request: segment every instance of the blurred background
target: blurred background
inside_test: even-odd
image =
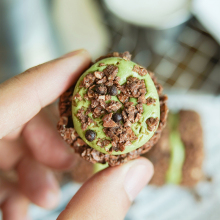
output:
[[[184,102],[185,107],[194,109],[199,106],[199,111],[204,102],[209,103],[208,110],[200,113],[202,117],[207,115],[207,111],[219,112],[220,76],[220,0],[97,0],[0,0],[0,82],[3,82],[13,76],[31,67],[48,61],[76,49],[84,48],[89,51],[93,59],[112,51],[130,51],[134,61],[154,72],[167,93],[171,95],[170,105],[175,109],[177,105],[180,110]],[[32,205],[30,212],[34,219],[54,219],[63,208],[80,185],[74,184],[70,185],[66,184],[63,188],[63,197],[59,208],[51,212],[45,211]],[[215,151],[219,139],[217,133],[220,123],[208,124],[207,118],[201,118],[206,130],[210,128],[208,137],[205,141],[207,149]],[[128,214],[127,219],[178,219],[175,217],[159,218],[156,214],[142,213],[143,215],[136,218],[134,216],[138,209],[144,205],[143,199],[146,192],[143,192],[140,197],[140,206],[135,206]],[[180,102],[180,96],[190,101]],[[211,168],[206,167],[209,173],[213,173]],[[198,217],[184,219],[203,219]],[[220,204],[219,197],[217,200]]]
[[[147,0],[102,0],[66,0],[62,1],[56,0],[0,0],[0,82],[31,67],[55,58],[73,50],[85,47],[91,54],[94,59],[108,52],[115,51],[123,52],[127,50],[132,53],[134,61],[148,68],[156,73],[160,83],[166,88],[180,88],[184,91],[195,90],[206,93],[220,94],[220,65],[219,61],[220,55],[220,26],[218,22],[220,18],[219,0],[157,0],[153,1]]]

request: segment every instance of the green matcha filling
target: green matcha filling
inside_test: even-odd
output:
[[[153,135],[156,129],[150,132],[147,126],[146,120],[151,117],[160,119],[160,106],[158,94],[155,86],[149,74],[147,74],[144,76],[139,75],[138,73],[133,71],[134,66],[138,64],[118,57],[111,57],[99,61],[92,66],[81,76],[76,85],[74,90],[73,97],[78,93],[82,98],[82,100],[76,99],[72,102],[72,114],[74,126],[76,131],[83,140],[85,142],[91,147],[103,153],[115,155],[124,154],[132,151],[140,147],[146,143]],[[143,79],[145,83],[147,91],[145,98],[152,98],[156,100],[156,103],[151,105],[143,104],[143,113],[139,121],[131,125],[131,128],[137,137],[137,140],[133,141],[131,145],[127,145],[124,151],[114,151],[110,153],[108,150],[113,146],[110,144],[104,147],[97,146],[98,139],[102,139],[111,140],[108,136],[107,138],[103,130],[103,124],[102,117],[93,118],[92,113],[87,114],[95,123],[90,124],[86,130],[90,129],[96,132],[96,139],[90,142],[85,138],[85,131],[82,130],[80,121],[76,115],[79,109],[84,108],[86,112],[86,110],[89,106],[91,102],[83,98],[87,91],[85,87],[80,86],[83,79],[87,74],[92,73],[96,71],[102,71],[110,64],[116,65],[118,67],[118,71],[117,76],[120,77],[120,85],[124,84],[129,76],[136,77],[139,79]],[[136,105],[137,103],[137,98],[131,98],[128,100]],[[116,96],[111,96],[111,100],[120,101]]]
[[[170,161],[169,168],[166,174],[166,181],[169,183],[175,184],[179,184],[181,182],[182,178],[182,168],[184,163],[185,157],[185,148],[180,135],[178,128],[179,121],[179,117],[178,114],[170,114],[169,117],[168,124],[171,130],[169,139],[171,148],[171,156]]]
[[[93,172],[94,174],[108,167],[108,163],[103,164],[99,163],[95,163],[93,166]]]

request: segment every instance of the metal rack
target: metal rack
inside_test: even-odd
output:
[[[159,82],[163,85],[165,89],[180,89],[186,92],[193,90],[198,90],[205,93],[218,94],[220,93],[220,45],[208,34],[194,17],[186,23],[174,28],[167,30],[154,30],[135,26],[127,23],[121,20],[109,12],[107,8],[100,2],[103,11],[104,19],[104,23],[108,28],[111,35],[112,42],[109,51],[123,51],[127,50],[131,52],[133,56],[133,60],[146,67],[150,70],[156,73]]]

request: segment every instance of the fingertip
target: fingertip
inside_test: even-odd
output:
[[[42,201],[41,206],[47,209],[52,209],[56,207],[58,206],[56,205],[58,205],[61,198],[61,191],[59,190],[48,190],[45,194],[43,198],[42,197]]]
[[[152,163],[148,160],[144,158],[139,158],[139,159],[132,161],[131,161],[124,166],[125,171],[126,169],[126,174],[124,182],[124,188],[126,193],[128,197],[131,202],[135,199],[139,192],[144,188],[146,184],[148,184],[153,175],[154,170],[153,167]]]
[[[144,157],[139,157],[141,158],[136,159],[136,161],[140,161],[139,162],[144,164],[145,165],[147,170],[148,170],[147,174],[149,177],[151,179],[154,173],[154,167],[151,161],[148,159]]]
[[[60,192],[59,185],[57,181],[53,172],[47,168],[40,164],[30,158],[25,158],[18,164],[17,169],[19,180],[19,184],[20,188],[25,195],[34,203],[44,208],[49,209],[56,207],[58,205],[60,198]]]
[[[12,131],[23,125],[36,115],[40,110],[42,108],[51,103],[55,100],[72,85],[77,81],[79,77],[89,66],[91,62],[90,56],[86,50],[82,49],[71,53],[67,56],[63,58],[54,60],[34,67],[12,78],[1,84],[0,88],[1,92],[0,106],[4,106],[4,111],[1,111],[0,118],[1,123],[0,130],[0,139]],[[13,98],[14,102],[10,102]]]
[[[123,219],[127,212],[132,202],[137,195],[149,181],[153,174],[153,168],[152,163],[148,160],[144,158],[140,158],[121,165],[107,168],[97,173],[84,184],[72,199],[65,209],[58,218],[59,220],[70,219],[87,219],[89,215],[97,219]],[[98,211],[95,207],[99,207]]]
[[[68,58],[73,56],[80,55],[84,56],[88,59],[91,60],[91,57],[89,53],[86,49],[82,48],[83,49],[77,49],[79,50],[72,51],[60,57],[63,58]]]
[[[31,219],[29,215],[28,214],[28,210],[30,201],[23,195],[18,191],[15,188],[13,192],[13,194],[12,192],[6,200],[5,200],[1,206],[1,208],[4,220],[29,220]]]
[[[45,176],[41,177],[45,181],[44,186],[41,186],[41,192],[39,200],[39,205],[44,208],[48,209],[52,209],[56,207],[57,207],[61,198],[61,193],[58,182],[56,178],[54,173],[52,171],[48,170]]]

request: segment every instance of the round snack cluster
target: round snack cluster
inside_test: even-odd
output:
[[[158,141],[162,130],[165,126],[168,110],[166,103],[167,97],[162,94],[162,88],[157,82],[153,74],[142,67],[130,61],[130,54],[127,52],[120,54],[115,52],[101,58],[82,75],[75,86],[72,87],[61,96],[59,105],[61,117],[58,126],[58,130],[65,141],[70,144],[81,157],[91,162],[107,163],[111,166],[118,165],[127,161],[133,159],[146,152]]]
[[[159,97],[155,86],[147,70],[131,61],[118,57],[111,57],[100,60],[89,68],[79,79],[74,89],[72,105],[72,115],[75,129],[81,138],[91,147],[103,153],[115,155],[127,153],[140,147],[148,141],[152,137],[158,126],[160,115],[160,110]]]

